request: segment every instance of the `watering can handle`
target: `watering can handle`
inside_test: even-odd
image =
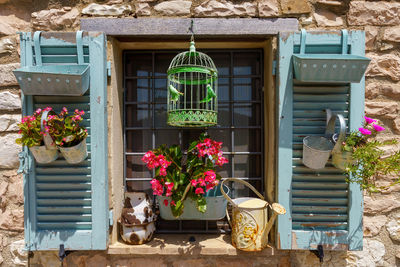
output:
[[[340,152],[341,146],[344,141],[345,141],[346,135],[346,123],[344,118],[343,115],[339,114],[335,115],[338,117],[340,124],[340,131],[338,139],[334,147],[332,152],[336,152],[336,153]]]
[[[223,195],[232,205],[232,206],[237,207],[237,206],[232,200],[225,192],[223,186],[224,183],[229,181],[238,182],[243,184],[252,190],[257,196],[263,200],[264,200],[264,197],[250,184],[243,180],[235,178],[229,178],[222,181],[220,187],[221,187],[220,189]]]

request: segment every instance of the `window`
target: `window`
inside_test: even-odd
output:
[[[231,177],[245,179],[262,192],[263,186],[263,95],[263,53],[262,49],[236,50],[204,50],[214,61],[219,71],[218,98],[218,126],[205,129],[189,129],[172,127],[166,124],[167,79],[166,74],[169,64],[175,55],[182,51],[124,51],[124,154],[125,166],[124,170],[125,184],[128,191],[135,190],[143,190],[152,195],[150,183],[153,173],[147,170],[141,159],[145,152],[162,144],[172,145],[179,144],[183,149],[187,148],[189,143],[197,138],[201,132],[207,131],[212,138],[223,142],[223,151],[230,162],[218,171],[224,178]],[[159,220],[158,232],[216,232],[223,231],[224,222],[190,221],[163,221]],[[250,194],[249,190],[236,183],[231,193],[233,197],[246,196]]]

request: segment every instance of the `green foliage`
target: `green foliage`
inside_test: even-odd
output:
[[[183,201],[187,198],[192,199],[196,204],[198,211],[203,212],[207,211],[206,200],[203,193],[211,189],[216,186],[221,178],[221,175],[215,173],[216,165],[220,166],[226,162],[226,159],[222,157],[221,144],[212,140],[205,134],[201,134],[198,140],[191,142],[186,154],[184,157],[180,146],[176,145],[169,147],[162,145],[155,149],[147,152],[142,159],[147,165],[148,169],[155,169],[155,175],[153,180],[151,181],[153,190],[155,195],[165,195],[171,197],[171,201],[166,205],[170,205],[172,213],[175,217],[179,217],[183,213],[184,207]],[[209,174],[214,174],[211,179]]]
[[[75,110],[73,114],[69,115],[68,110],[64,107],[62,111],[58,114],[53,116],[49,116],[47,124],[47,128],[50,135],[58,146],[65,147],[71,147],[77,145],[87,137],[87,130],[82,126],[80,124],[83,120],[84,111]]]
[[[16,139],[16,143],[22,145],[29,147],[35,146],[39,146],[43,144],[43,135],[46,134],[41,131],[41,117],[44,110],[38,109],[34,114],[30,116],[26,116],[22,118],[21,122],[17,124],[19,128],[19,134],[21,134],[21,137]]]
[[[370,193],[380,192],[387,189],[391,186],[400,182],[400,150],[387,156],[382,149],[383,146],[397,144],[396,140],[390,140],[385,142],[381,142],[374,139],[377,132],[374,128],[377,127],[376,125],[365,123],[364,128],[360,128],[361,131],[358,131],[351,132],[342,145],[342,150],[345,151],[352,152],[354,163],[346,166],[345,172],[347,175],[347,181],[359,184],[362,189]],[[397,180],[388,186],[378,186],[376,183],[379,178],[385,176],[398,176]],[[360,132],[366,129],[370,130],[370,134],[363,134]],[[383,127],[378,130],[383,131]]]

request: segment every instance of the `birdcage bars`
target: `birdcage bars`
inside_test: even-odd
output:
[[[167,72],[168,77],[167,92],[167,112],[168,116],[167,123],[172,126],[183,127],[205,127],[212,126],[217,124],[217,114],[218,108],[217,97],[218,91],[217,70],[214,63],[210,57],[203,53],[196,51],[194,42],[192,39],[189,51],[183,52],[174,57],[170,64],[169,68]]]

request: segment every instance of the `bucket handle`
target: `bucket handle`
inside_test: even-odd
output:
[[[238,207],[238,205],[234,203],[230,197],[225,192],[223,187],[224,183],[229,181],[238,182],[243,184],[252,190],[257,196],[263,200],[264,200],[264,197],[250,184],[243,180],[235,178],[227,178],[221,182],[220,188],[221,192],[226,199],[230,202],[232,206],[237,207]],[[268,201],[267,204],[269,204]]]
[[[340,153],[342,143],[345,141],[346,133],[346,123],[344,118],[343,115],[339,114],[335,115],[338,117],[340,125],[340,131],[338,139],[332,151],[334,153]]]
[[[337,141],[333,149],[333,151],[340,149],[340,144],[345,140],[346,130],[346,123],[344,118],[342,114],[337,114],[333,113],[330,109],[326,109],[327,117],[327,124],[325,133],[325,137],[329,139],[335,134],[335,126],[336,118],[340,119],[339,120],[340,128],[339,136]]]
[[[42,66],[42,58],[40,44],[40,39],[41,31],[36,31],[34,34],[34,48],[35,54],[36,66]],[[84,64],[83,47],[83,42],[82,38],[83,34],[83,31],[77,31],[76,34],[76,44],[77,52],[78,64],[80,65]]]
[[[348,40],[348,31],[344,29],[342,30],[341,31],[341,39],[342,51],[341,51],[343,55],[347,54]],[[307,31],[304,29],[301,30],[300,41],[300,54],[305,54],[306,40],[307,35]]]
[[[46,134],[44,137],[43,137],[46,148],[46,149],[53,150],[57,149],[52,138],[49,134],[47,130],[45,129],[44,122],[45,120],[47,123],[48,117],[48,113],[49,115],[50,110],[46,110],[42,112],[41,119],[41,131]]]

